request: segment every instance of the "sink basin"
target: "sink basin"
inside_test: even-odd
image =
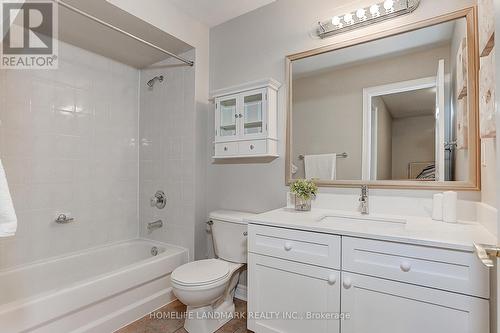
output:
[[[340,214],[332,214],[326,215],[320,218],[319,222],[364,222],[385,223],[406,224],[406,219],[397,217],[377,215],[348,214]]]

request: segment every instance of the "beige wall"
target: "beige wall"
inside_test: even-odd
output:
[[[392,149],[392,135],[392,127],[393,119],[382,98],[378,96],[372,98],[372,111],[376,110],[377,116],[376,132],[377,140],[377,156],[376,154],[377,171],[376,180],[388,180],[392,179],[392,166],[393,162]]]
[[[420,117],[413,117],[394,119],[392,125],[392,154],[393,158],[392,169],[392,179],[407,179],[408,164],[411,162],[426,162],[435,160],[435,120],[433,116],[422,116]]]
[[[337,180],[361,180],[362,156],[363,119],[363,89],[370,87],[434,76],[436,72],[439,59],[444,59],[448,69],[450,49],[449,44],[440,46],[405,54],[331,70],[327,70],[307,76],[295,79],[293,83],[293,143],[292,148],[294,164],[300,169],[294,178],[304,178],[304,163],[297,158],[299,154],[341,153],[346,151],[350,157],[346,159],[338,159],[337,168]]]

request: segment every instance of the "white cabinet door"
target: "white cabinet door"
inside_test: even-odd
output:
[[[342,286],[341,307],[343,313],[349,314],[349,319],[341,322],[342,333],[423,333],[489,333],[489,302],[483,299],[454,293],[371,277],[343,272],[342,277]]]
[[[246,139],[262,138],[267,136],[267,89],[259,89],[250,91],[240,94],[241,108],[239,115],[239,119],[241,123],[241,138]]]
[[[340,329],[340,322],[336,317],[340,311],[340,272],[330,269],[249,253],[249,290],[248,307],[249,313],[248,328],[257,333],[303,333],[307,332],[322,333],[337,333]],[[325,317],[312,319],[312,315],[317,316],[323,315]],[[325,319],[328,315],[331,319]]]
[[[238,137],[240,132],[239,110],[240,106],[238,95],[232,95],[219,98],[216,101],[216,114],[215,119],[216,137],[216,141],[226,141],[229,139],[233,139]]]

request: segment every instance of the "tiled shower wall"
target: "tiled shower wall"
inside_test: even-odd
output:
[[[0,155],[5,167],[19,221],[18,231],[15,237],[0,239],[0,269],[123,239],[135,237],[138,232],[137,218],[138,168],[138,143],[139,71],[127,66],[67,44],[60,42],[58,70],[0,70],[1,93],[0,116]],[[53,222],[58,213],[70,213],[77,220],[72,224],[58,225]]]
[[[195,72],[193,67],[180,65],[177,60],[168,60],[154,66],[167,66],[162,68],[145,70],[141,71],[140,98],[141,102],[140,113],[140,196],[140,234],[145,237],[189,248],[191,258],[193,260],[195,236],[196,183],[195,178],[196,149],[195,144]],[[167,206],[161,210],[150,206],[150,199],[157,190],[163,190],[167,197]],[[163,220],[164,227],[151,232],[147,232],[147,223],[159,219]],[[161,82],[157,82],[153,88],[148,88],[145,82],[158,75],[163,75],[165,79]],[[182,55],[193,60],[194,50]]]

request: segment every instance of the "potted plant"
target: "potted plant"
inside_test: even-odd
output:
[[[311,180],[300,179],[292,183],[290,187],[290,191],[295,195],[295,210],[300,211],[311,211],[311,201],[316,198],[316,196],[318,189],[316,184]]]

